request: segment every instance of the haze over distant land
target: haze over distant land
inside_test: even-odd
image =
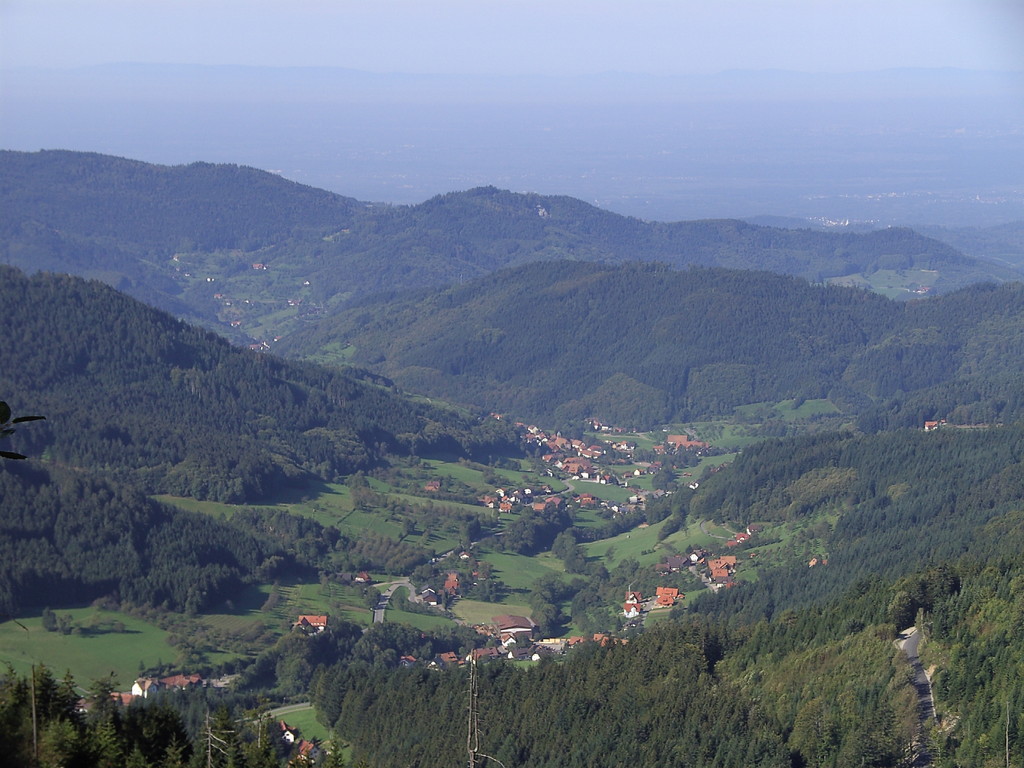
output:
[[[113,65],[64,71],[25,70],[8,74],[4,98],[12,108],[3,122],[3,145],[10,149],[74,148],[170,164],[204,161],[238,163],[278,172],[287,178],[365,200],[413,204],[443,192],[491,184],[512,190],[571,195],[620,213],[658,220],[771,215],[895,223],[990,224],[1024,218],[1024,99],[998,98],[1016,83],[1005,75],[948,70],[901,70],[853,75],[810,75],[788,72],[736,72],[705,76],[645,77],[617,74],[557,78],[384,75],[331,68],[274,68]]]
[[[981,225],[1024,219],[1024,58],[1017,43],[1024,35],[1024,10],[1003,0],[881,3],[870,0],[848,7],[801,0],[782,2],[653,2],[472,3],[455,0],[430,5],[404,0],[377,6],[297,0],[285,10],[272,3],[87,0],[13,1],[0,6],[0,148],[94,151],[159,163],[230,162],[271,170],[291,179],[365,200],[416,204],[436,194],[483,185],[577,197],[613,211],[658,220],[771,215],[837,221]]]

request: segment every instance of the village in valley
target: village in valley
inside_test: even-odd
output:
[[[666,434],[663,441],[640,450],[637,441],[623,430],[592,420],[587,424],[596,437],[590,440],[570,438],[527,424],[517,423],[525,448],[543,467],[539,476],[552,480],[529,486],[500,486],[478,497],[478,504],[510,519],[527,511],[538,513],[553,509],[588,510],[607,519],[633,519],[636,529],[624,528],[626,537],[650,527],[642,517],[646,504],[664,500],[675,492],[695,492],[703,474],[716,472],[725,465],[721,460],[700,468],[707,457],[729,458],[727,453],[688,433]],[[734,554],[764,529],[755,523],[736,533],[717,526],[706,538],[710,543],[677,551],[669,545],[660,548],[665,553],[648,568],[654,587],[647,592],[627,589],[618,604],[606,606],[618,618],[617,629],[583,635],[568,633],[558,637],[543,637],[540,626],[528,615],[494,614],[489,621],[471,623],[485,644],[464,657],[449,652],[430,659],[401,658],[402,666],[422,665],[437,668],[500,658],[527,662],[562,654],[582,643],[628,642],[628,634],[642,629],[649,616],[663,617],[684,607],[687,596],[685,584],[692,584],[694,592],[732,588],[739,583],[734,576],[753,555]],[[485,558],[477,555],[475,542],[431,561],[431,577],[407,597],[412,602],[459,620],[453,610],[493,570]],[[652,487],[650,477],[668,469],[681,481],[674,490]],[[600,489],[611,486],[632,491],[621,501],[608,500]],[[443,483],[432,479],[421,488],[427,495],[441,491]],[[556,491],[553,485],[563,484],[566,490]]]
[[[430,622],[448,622],[474,630],[477,640],[459,652],[448,650],[424,658],[405,653],[394,660],[398,667],[437,670],[504,659],[514,663],[536,663],[545,658],[557,658],[585,644],[629,643],[633,635],[687,607],[695,595],[740,586],[745,569],[756,568],[757,548],[765,526],[753,522],[735,531],[722,521],[689,520],[689,529],[665,538],[661,527],[676,494],[693,494],[703,479],[727,466],[737,448],[723,449],[687,430],[635,434],[591,419],[586,439],[565,436],[528,424],[516,425],[532,471],[502,475],[532,481],[499,483],[476,497],[476,503],[504,526],[498,537],[485,542],[467,541],[401,577],[365,569],[334,573],[329,581],[342,589],[373,599],[371,625],[391,622],[416,624],[417,614]],[[577,545],[580,563],[612,563],[612,549],[640,547],[636,585],[605,598],[602,627],[587,632],[568,612],[554,636],[532,616],[521,585],[503,595],[480,588],[496,578],[496,542],[522,516],[558,514],[569,523],[573,538],[588,527],[603,534]],[[171,675],[138,677],[129,690],[111,694],[125,708],[134,700],[171,695],[176,691],[229,688],[236,674],[208,680],[196,673],[185,672]],[[281,751],[311,762],[322,754],[323,742],[275,715],[270,720]],[[332,631],[336,620],[330,611],[292,613],[286,631],[312,638]],[[583,569],[567,569],[553,549],[541,556],[552,575],[564,566],[565,579],[587,579]],[[443,496],[449,482],[435,477],[422,483],[418,496],[429,501]],[[513,561],[525,569],[532,556],[512,555]],[[809,566],[827,562],[815,556]],[[469,602],[476,612],[461,610]],[[506,552],[501,567],[509,568]]]

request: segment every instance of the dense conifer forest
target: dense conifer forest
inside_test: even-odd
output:
[[[444,452],[458,456],[514,451],[513,435],[499,422],[476,418],[405,399],[381,379],[356,372],[338,373],[310,365],[287,363],[261,353],[237,349],[215,335],[188,326],[96,282],[42,274],[30,278],[11,268],[0,269],[0,294],[5,311],[0,318],[0,332],[7,343],[0,385],[15,407],[25,403],[48,418],[35,429],[19,432],[20,446],[65,465],[100,468],[119,480],[150,492],[234,502],[252,502],[266,497],[296,478],[310,476],[330,480],[384,463],[388,454]]]
[[[922,425],[925,420],[945,418],[962,423],[991,423],[1021,418],[1021,384],[1013,374],[1024,359],[1024,292],[1019,284],[974,286],[927,301],[895,302],[861,290],[811,285],[800,279],[762,272],[696,268],[680,271],[654,265],[604,266],[572,262],[547,262],[524,266],[459,286],[401,298],[370,299],[282,341],[279,348],[290,354],[344,359],[374,368],[410,389],[548,422],[571,424],[592,416],[608,423],[649,428],[666,422],[696,420],[730,414],[737,405],[795,398],[828,398],[851,418],[863,413],[863,429]]]
[[[7,463],[0,470],[0,563],[0,612],[7,617],[26,605],[74,605],[107,597],[116,603],[159,606],[193,612],[235,593],[240,585],[258,575],[268,579],[297,568],[294,559],[280,545],[258,537],[246,529],[216,521],[209,516],[173,510],[135,491],[83,474]]]

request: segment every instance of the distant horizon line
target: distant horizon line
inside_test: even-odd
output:
[[[145,61],[122,60],[102,62],[53,66],[26,64],[6,65],[0,64],[0,71],[14,72],[22,71],[61,72],[117,67],[186,68],[196,69],[275,70],[300,71],[304,70],[335,71],[379,76],[491,78],[520,78],[573,79],[599,77],[631,77],[664,79],[713,77],[738,74],[772,74],[822,76],[872,75],[899,72],[940,72],[1003,75],[1024,75],[1024,69],[981,69],[948,65],[940,66],[911,65],[882,67],[874,69],[826,70],[810,70],[779,67],[749,68],[738,67],[716,70],[660,73],[656,72],[612,69],[596,71],[554,74],[547,72],[485,72],[378,70],[331,64],[281,64],[211,63],[176,61]]]

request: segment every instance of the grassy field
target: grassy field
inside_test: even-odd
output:
[[[489,624],[494,616],[507,614],[529,616],[530,612],[529,606],[524,603],[493,603],[464,599],[460,599],[455,602],[452,608],[452,612],[461,619],[469,624]]]
[[[642,565],[652,565],[660,560],[662,556],[669,553],[657,538],[659,532],[664,525],[664,521],[655,525],[635,529],[608,539],[604,539],[582,545],[588,559],[601,559],[609,570],[624,559],[630,558],[635,559]],[[669,538],[678,537],[678,533]]]
[[[609,570],[626,558],[636,559],[641,565],[653,565],[672,552],[669,548],[682,552],[692,545],[716,549],[723,545],[721,541],[703,533],[698,523],[690,523],[686,529],[673,533],[659,543],[658,536],[666,521],[657,524],[629,531],[612,538],[600,540],[583,545],[588,559],[601,559]]]
[[[302,709],[291,709],[281,717],[289,726],[298,730],[300,738],[308,740],[317,739],[321,741],[330,741],[330,730],[316,720],[315,711],[311,705]]]
[[[406,587],[400,587],[393,593],[385,614],[385,621],[394,623],[407,624],[423,631],[446,628],[452,626],[454,620],[442,615],[420,614],[402,610],[398,607],[408,602],[409,592]]]
[[[120,690],[127,690],[138,675],[140,666],[149,667],[174,658],[175,650],[166,643],[168,633],[142,620],[117,612],[89,607],[56,611],[58,616],[71,615],[74,626],[81,630],[69,635],[43,630],[39,613],[19,616],[17,621],[7,621],[0,624],[0,662],[11,664],[18,673],[27,674],[33,664],[46,664],[58,679],[69,670],[80,686],[87,687],[91,681],[114,675]]]
[[[479,557],[491,564],[493,569],[493,575],[507,585],[511,590],[523,592],[529,591],[536,580],[550,572],[564,573],[564,566],[560,560],[549,552],[530,557],[513,553],[495,552],[481,552]]]
[[[591,508],[580,508],[575,512],[574,527],[587,528],[600,528],[609,522],[597,509]]]
[[[907,297],[915,289],[920,286],[932,287],[940,276],[939,272],[935,270],[915,269],[908,270],[878,270],[870,274],[854,274],[830,278],[825,281],[830,284],[854,287],[866,288],[891,298]]]
[[[815,416],[836,414],[840,411],[827,399],[804,400],[799,401],[791,399],[773,403],[760,403],[737,407],[735,411],[740,418],[747,420],[756,420],[765,416],[792,422],[802,421]],[[731,425],[736,432],[750,429],[742,425]]]
[[[33,664],[45,663],[59,677],[69,670],[83,686],[112,672],[125,690],[139,674],[140,669],[175,662],[179,652],[167,642],[170,633],[147,621],[119,612],[89,607],[56,610],[58,617],[71,615],[74,631],[67,635],[43,630],[39,610],[17,617],[19,624],[13,621],[0,623],[0,663],[10,663],[19,672],[25,673]],[[320,585],[291,582],[278,585],[276,605],[267,610],[262,610],[275,587],[269,584],[249,587],[211,612],[196,616],[188,626],[209,628],[222,635],[244,636],[261,624],[260,634],[267,631],[279,636],[288,631],[298,615],[306,613],[328,613],[334,618],[368,626],[373,614],[362,602],[361,590],[330,584],[325,594]],[[205,663],[215,665],[238,657],[237,653],[211,648],[204,653]]]
[[[314,519],[324,525],[336,525],[339,518],[352,510],[352,504],[349,490],[345,485],[312,482],[301,488],[295,488],[283,493],[263,504],[245,506],[261,510],[286,511]],[[226,518],[230,518],[240,507],[235,505],[163,495],[153,497],[158,500],[184,510],[202,513]]]

